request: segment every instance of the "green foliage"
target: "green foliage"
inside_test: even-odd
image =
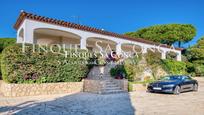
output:
[[[158,52],[147,51],[149,52],[147,54],[146,52],[145,58],[147,62],[147,64],[151,66],[152,65],[156,65],[154,64],[159,65],[161,62],[161,54]]]
[[[167,52],[166,56],[167,54],[167,57],[165,58],[169,59],[176,60],[176,58],[177,54],[174,52]]]
[[[157,78],[161,77],[156,75],[158,71],[158,68],[161,67],[162,63],[161,62],[161,54],[159,52],[155,52],[149,51],[145,56],[145,58],[147,62],[147,65],[150,69],[151,67],[153,77],[155,78],[153,79],[159,79]]]
[[[98,58],[97,61],[97,65],[105,65],[106,64],[106,60],[103,58]]]
[[[16,39],[12,38],[0,38],[0,52],[2,52],[5,47],[12,45],[16,43]]]
[[[204,68],[203,70],[204,62],[204,37],[202,37],[197,43],[196,45],[190,48],[188,48],[185,54],[186,58],[187,56],[188,62],[189,64],[190,62],[192,66],[190,68],[188,65],[187,69],[188,67],[188,72],[196,74],[198,76],[204,76]]]
[[[183,42],[187,42],[191,40],[196,34],[196,30],[194,26],[190,24],[167,24],[163,25],[158,25],[152,26],[145,28],[143,28],[135,32],[129,32],[124,34],[131,36],[131,37],[140,38],[141,38],[149,40],[156,42],[167,44],[172,44],[177,41]]]
[[[197,76],[204,76],[204,65],[202,64],[196,64],[195,67],[195,72]]]
[[[110,73],[112,77],[121,76],[119,75],[123,76],[123,74],[125,78],[127,76],[126,71],[124,67],[124,65],[118,65],[114,68],[111,68]]]
[[[12,45],[16,43],[16,39],[12,38],[0,38],[0,60],[1,60],[1,53],[5,47]],[[0,65],[0,80],[2,75],[1,70],[1,63]],[[0,62],[1,62],[1,61],[0,61]]]
[[[88,64],[87,65],[89,70],[91,70],[96,64],[97,66],[97,62],[98,58],[94,56],[92,57],[91,57],[87,60]]]
[[[201,37],[198,42],[194,47],[198,47],[199,48],[204,49],[204,37]]]
[[[167,59],[162,61],[163,62],[163,66],[166,71],[170,74],[186,74],[186,68],[187,70],[186,65],[186,64],[187,63],[178,61],[172,60]]]
[[[189,62],[186,62],[186,66],[187,70],[185,70],[189,73],[191,73],[195,71],[195,67],[193,63]]]
[[[204,49],[198,48],[191,48],[187,50],[187,54],[186,54],[189,61],[192,62],[196,60],[204,60],[204,52],[203,54],[204,50]]]
[[[129,92],[133,91],[133,89],[132,82],[128,82],[128,90]]]
[[[38,52],[38,46],[35,46],[36,50],[36,52],[32,52],[32,46],[30,45],[25,45],[27,46],[25,52],[22,52],[22,48],[21,44],[19,44],[17,45],[10,46],[4,49],[2,53],[1,65],[2,69],[3,80],[8,82],[11,83],[41,83],[62,82],[76,82],[81,81],[82,78],[85,77],[88,71],[86,64],[86,60],[88,60],[84,58],[74,57],[69,56],[74,52],[72,50],[68,50],[66,51],[70,52],[66,58],[64,55],[50,52],[50,51],[46,52],[40,51],[42,52]],[[79,51],[82,52],[84,51]]]
[[[141,54],[139,57],[137,57],[131,58],[125,61],[124,68],[127,74],[127,76],[128,80],[132,82],[139,81],[141,80],[140,76],[142,75],[145,70],[145,68],[151,69],[153,77],[156,79],[158,77],[157,74],[159,67],[161,67],[161,55],[156,51],[157,52],[147,51],[149,52],[142,56]]]
[[[143,71],[143,68],[138,66],[138,64],[142,57],[141,56],[140,54],[138,57],[136,56],[132,58],[127,59],[124,64],[124,69],[125,69],[128,81],[134,81],[138,79],[137,77],[136,77],[139,72]]]

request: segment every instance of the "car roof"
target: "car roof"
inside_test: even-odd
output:
[[[190,77],[187,75],[169,75],[169,77]]]

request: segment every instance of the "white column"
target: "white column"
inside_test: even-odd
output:
[[[147,48],[146,47],[142,47],[142,54],[148,53],[147,52]]]
[[[80,49],[88,49],[86,48],[86,44],[87,38],[86,37],[82,37],[80,40]]]
[[[121,49],[121,43],[117,43],[116,46],[116,52],[119,56],[122,52]]]
[[[23,43],[28,43],[33,44],[34,42],[34,30],[33,29],[26,26],[24,29],[24,39]]]
[[[177,53],[176,60],[178,61],[182,61],[182,58],[181,51]]]
[[[161,55],[161,59],[166,59],[166,51],[162,51]]]
[[[22,29],[23,28],[19,28],[17,31],[17,41],[15,42],[20,43],[24,42],[21,40],[23,40],[21,36],[20,38],[20,32]],[[23,36],[24,36],[24,35],[23,34]]]

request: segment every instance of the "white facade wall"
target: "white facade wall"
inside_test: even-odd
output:
[[[52,29],[59,30],[75,34],[79,36],[80,36],[80,48],[82,49],[86,49],[87,40],[88,38],[92,38],[105,39],[113,41],[116,43],[116,52],[120,54],[121,52],[121,45],[124,44],[130,44],[137,45],[143,47],[143,53],[146,53],[148,48],[155,48],[155,46],[154,45],[148,44],[147,44],[140,42],[132,41],[124,39],[111,36],[105,35],[100,34],[86,31],[84,31],[72,28],[69,28],[57,25],[41,22],[28,19],[25,19],[23,23],[21,25],[17,31],[17,43],[31,43],[31,44],[35,43],[35,39],[37,39],[38,38],[34,38],[34,30],[37,29],[43,28],[48,29]],[[160,48],[161,52],[162,50],[162,59],[165,59],[166,57],[166,52],[168,52],[172,51],[178,54],[177,56],[177,60],[180,61],[181,61],[181,51],[177,50],[173,50],[169,48],[161,47]],[[23,33],[24,39],[24,41],[19,35],[21,29],[24,29],[24,35]],[[158,46],[156,46],[156,47],[160,47]]]

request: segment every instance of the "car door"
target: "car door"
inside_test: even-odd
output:
[[[182,86],[182,91],[188,91],[193,89],[193,82],[191,78],[187,76],[185,76],[183,77]]]

